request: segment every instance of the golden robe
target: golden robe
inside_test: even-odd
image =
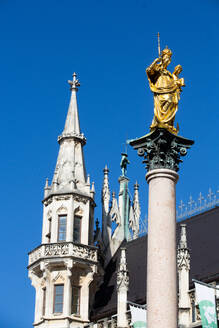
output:
[[[154,117],[152,122],[151,129],[152,131],[156,127],[162,127],[166,128],[172,132],[177,134],[177,130],[173,126],[175,117],[178,107],[178,103],[180,96],[182,82],[179,82],[184,79],[179,79],[171,74],[168,70],[164,69],[161,64],[156,64],[151,67],[151,66],[146,70],[149,81],[150,88],[154,95]]]

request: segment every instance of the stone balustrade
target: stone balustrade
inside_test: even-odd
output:
[[[116,314],[109,317],[108,317],[101,319],[96,322],[91,322],[83,328],[117,328],[117,314]],[[131,313],[129,309],[126,313],[127,314],[128,324],[128,328],[132,327],[131,320]]]
[[[28,266],[32,265],[32,264],[41,259],[46,259],[58,257],[58,258],[67,257],[72,257],[80,259],[83,259],[94,262],[97,262],[97,248],[93,246],[89,246],[80,244],[76,244],[72,242],[64,242],[60,243],[57,243],[43,244],[36,248],[34,250],[29,253],[29,257]]]

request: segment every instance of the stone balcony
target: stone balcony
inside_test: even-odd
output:
[[[30,252],[29,251],[28,267],[31,266],[41,259],[46,259],[63,258],[70,257],[81,260],[81,259],[86,260],[90,262],[97,262],[97,248],[93,246],[89,246],[80,244],[76,244],[72,242],[59,242],[61,243],[57,243],[43,244],[36,248]]]

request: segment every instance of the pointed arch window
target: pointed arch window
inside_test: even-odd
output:
[[[58,242],[65,241],[66,241],[66,229],[67,219],[67,215],[59,215],[58,218]]]
[[[72,314],[79,315],[80,315],[80,294],[81,288],[78,286],[72,286]]]
[[[46,303],[46,287],[45,287],[42,289],[43,293],[43,312],[42,310],[43,317],[45,315]]]
[[[75,215],[74,217],[74,221],[73,236],[73,241],[77,243],[81,243],[81,218],[82,220],[81,216]]]
[[[53,308],[54,313],[62,313],[63,311],[63,304],[64,288],[64,284],[58,284],[60,285],[55,285],[54,288],[54,310]]]

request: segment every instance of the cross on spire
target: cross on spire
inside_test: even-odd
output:
[[[182,200],[181,199],[179,207],[181,211],[181,216],[183,212],[183,209],[185,206]]]
[[[190,207],[190,212],[192,209],[193,203],[195,203],[194,200],[193,200],[191,195],[190,195],[188,204]]]
[[[72,76],[73,77],[71,82],[71,80],[68,80],[69,85],[71,86],[71,90],[76,90],[77,92],[78,88],[76,88],[80,86],[80,84],[77,78],[77,74],[74,72]]]

